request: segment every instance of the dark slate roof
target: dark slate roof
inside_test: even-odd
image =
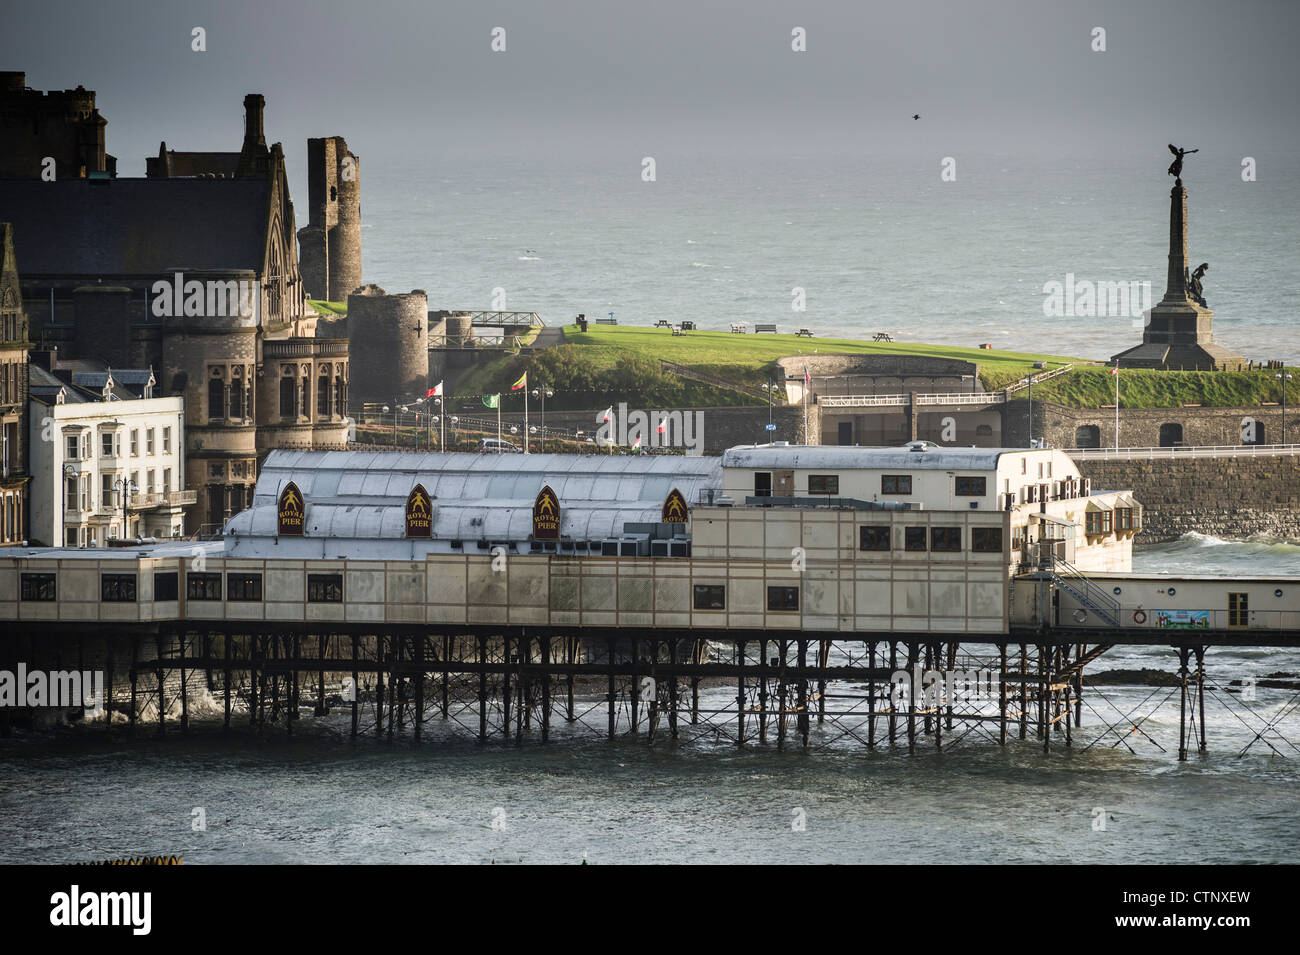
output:
[[[172,269],[263,269],[270,182],[262,179],[132,179],[94,180],[70,179],[49,183],[38,180],[0,180],[0,221],[13,222],[16,257],[22,276],[93,276],[157,274]]]
[[[237,169],[240,156],[240,152],[187,152],[168,150],[168,157],[171,177],[188,177],[204,175],[209,173],[233,177]]]
[[[89,396],[85,390],[67,383],[40,366],[33,363],[28,365],[29,393],[33,398],[40,400],[47,404],[54,404],[60,388],[66,388],[65,403],[83,403],[98,399],[100,395]]]

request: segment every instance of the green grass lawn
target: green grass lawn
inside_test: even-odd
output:
[[[322,315],[347,315],[347,302],[331,302],[323,300],[309,300],[307,300],[316,312]]]
[[[1184,372],[1141,370],[1122,370],[1119,374],[1120,406],[1129,408],[1150,407],[1176,407],[1191,403],[1219,407],[1242,407],[1280,401],[1280,383],[1273,378],[1274,371],[1234,372]],[[1106,369],[1081,368],[1035,387],[1033,397],[1069,406],[1091,408],[1114,404],[1116,380]],[[1293,378],[1287,393],[1289,402],[1295,401],[1300,395]]]
[[[668,328],[597,326],[593,324],[586,333],[579,332],[576,326],[565,327],[566,338],[576,344],[609,347],[624,353],[670,360],[757,385],[766,382],[769,366],[780,357],[801,354],[911,355],[949,358],[977,362],[980,368],[979,376],[986,389],[995,390],[1030,374],[1036,361],[1045,361],[1049,366],[1086,360],[1058,355],[1025,353],[907,342],[879,343],[839,339],[810,339],[787,334],[735,334],[728,331],[698,331],[675,337]]]

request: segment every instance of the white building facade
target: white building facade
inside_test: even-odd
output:
[[[195,493],[184,489],[184,412],[182,396],[130,400],[46,402],[33,398],[30,404],[32,495],[30,532],[33,540],[52,546],[92,547],[108,545],[110,541],[144,537],[169,538],[182,536],[185,506],[195,502]]]

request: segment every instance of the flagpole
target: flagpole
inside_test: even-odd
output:
[[[529,433],[528,429],[529,425],[528,402],[528,387],[525,379],[524,389],[525,405],[525,425],[523,437],[524,437],[524,454],[529,453]]]
[[[499,392],[496,397],[496,409],[498,413],[498,453],[501,453],[502,429],[500,398]]]
[[[1115,373],[1115,451],[1119,451],[1119,366],[1116,360]]]

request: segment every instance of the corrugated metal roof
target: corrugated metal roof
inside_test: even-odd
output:
[[[912,451],[905,447],[811,446],[794,446],[759,445],[752,447],[738,447],[723,451],[722,466],[728,468],[782,468],[801,469],[816,468],[892,469],[995,470],[999,457],[1005,453],[1029,453],[1029,449],[966,448],[932,446],[923,451]]]
[[[721,466],[719,458],[686,456],[462,454],[380,452],[320,452],[276,450],[267,458],[255,489],[252,507],[232,518],[225,529],[232,555],[251,556],[271,546],[280,555],[403,557],[450,550],[450,540],[527,542],[532,532],[532,507],[539,490],[549,484],[561,504],[561,536],[577,540],[597,540],[621,536],[627,522],[660,522],[663,503],[674,487],[692,504],[703,488],[721,488]],[[433,498],[433,542],[412,541],[405,538],[405,504],[410,491],[419,482]],[[278,495],[289,481],[296,483],[307,505],[304,538],[276,538]]]

